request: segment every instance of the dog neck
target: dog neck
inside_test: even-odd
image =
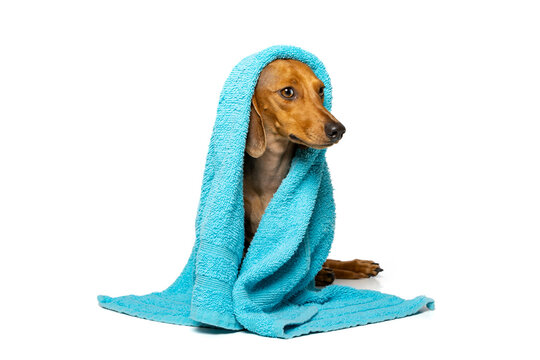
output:
[[[296,144],[266,128],[266,140],[267,144],[265,152],[258,158],[253,158],[246,154],[245,165],[245,176],[247,176],[253,191],[261,195],[270,193],[273,195],[280,185],[282,181],[286,176],[289,170],[294,153],[296,148]]]

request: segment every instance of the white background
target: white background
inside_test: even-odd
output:
[[[284,358],[468,359],[495,356],[520,359],[538,358],[538,250],[540,210],[540,13],[538,3],[519,1],[421,1],[333,2],[303,1],[184,3],[177,1],[3,1],[0,6],[0,251],[2,352],[3,359],[55,358],[59,359],[116,358],[210,359],[215,358],[269,359]],[[436,311],[388,322],[282,341],[243,333],[221,333],[142,320],[98,308],[96,295],[144,294],[166,288],[181,271],[194,242],[194,222],[206,153],[221,88],[232,67],[244,57],[274,44],[293,44],[315,53],[326,65],[334,85],[334,115],[348,127],[343,142],[328,151],[337,205],[337,231],[331,254],[334,259],[376,259],[385,270],[378,278],[347,283],[355,287],[375,289],[409,298],[423,293],[436,299]]]

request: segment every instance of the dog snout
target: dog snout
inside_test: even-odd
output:
[[[344,132],[345,134],[346,129],[341,123],[337,122],[327,122],[325,125],[325,132],[328,138],[331,142],[336,142],[342,139]]]

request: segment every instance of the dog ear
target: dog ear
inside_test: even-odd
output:
[[[251,157],[255,158],[259,158],[265,152],[266,148],[266,136],[263,123],[262,118],[258,110],[255,98],[253,98],[251,105],[251,109],[250,118],[247,137],[246,144],[246,151]]]

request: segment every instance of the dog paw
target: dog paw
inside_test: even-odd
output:
[[[327,286],[333,283],[335,279],[335,275],[334,271],[330,268],[326,267],[323,267],[317,274],[315,278],[315,285],[319,287],[322,287]]]
[[[384,270],[378,265],[380,264],[369,260],[363,260],[355,259],[350,262],[350,268],[349,270],[359,274],[365,275],[365,277],[372,277],[377,275]]]

